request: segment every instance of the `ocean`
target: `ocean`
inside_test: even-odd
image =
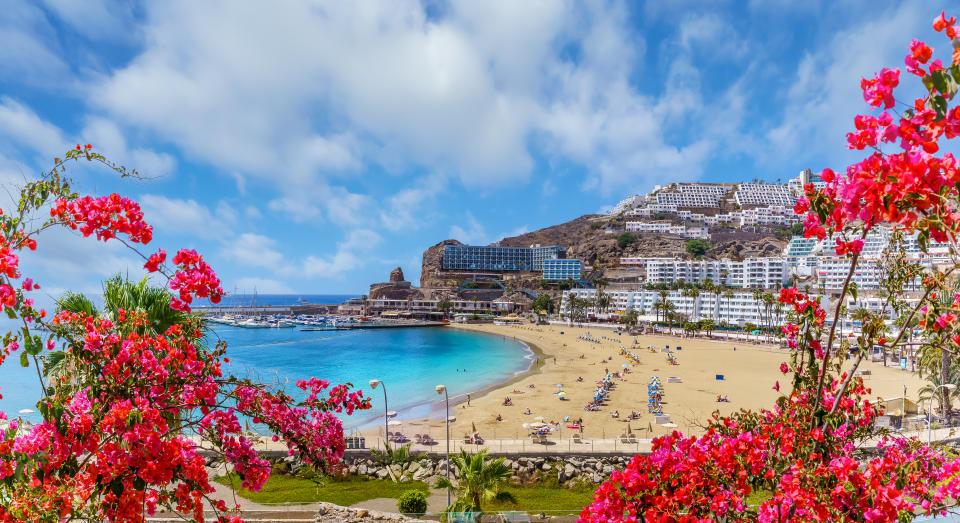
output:
[[[370,391],[369,380],[378,379],[385,383],[389,410],[398,411],[400,420],[426,416],[442,407],[442,398],[434,391],[437,384],[445,384],[452,399],[481,390],[527,370],[535,357],[526,345],[513,339],[441,327],[331,331],[301,331],[297,328],[273,329],[246,329],[216,324],[214,333],[228,343],[226,372],[237,376],[254,378],[266,383],[284,384],[292,393],[295,380],[314,377],[325,379],[333,384],[351,382],[372,399],[372,409],[343,418],[346,431],[382,424],[384,408],[383,388]],[[40,392],[35,369],[19,367],[18,355],[14,354],[0,368],[0,409],[14,418],[21,409],[36,410],[35,404]],[[38,414],[23,414],[24,419],[38,421]]]
[[[250,306],[254,304],[262,306],[283,306],[296,305],[304,302],[312,304],[341,304],[352,298],[359,298],[360,294],[255,294],[229,294],[224,296],[218,305],[223,307]],[[204,299],[197,304],[208,306],[213,304]]]

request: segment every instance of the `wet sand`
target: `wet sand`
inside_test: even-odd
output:
[[[649,438],[677,430],[693,434],[702,432],[699,425],[717,409],[723,414],[740,408],[757,409],[772,406],[779,393],[772,388],[779,379],[782,394],[789,393],[789,377],[780,373],[779,364],[789,360],[789,353],[769,346],[665,336],[617,336],[613,331],[559,326],[503,326],[485,325],[456,325],[452,327],[514,338],[529,344],[539,358],[529,372],[500,385],[481,391],[449,391],[452,397],[470,392],[470,406],[464,401],[450,407],[451,414],[457,418],[451,425],[451,437],[458,439],[476,429],[485,439],[524,438],[529,432],[521,424],[535,422],[537,417],[559,422],[567,415],[571,421],[561,423],[563,434],[553,433],[565,438],[578,430],[567,428],[575,420],[583,418],[583,436],[590,438],[614,438],[627,431],[628,417],[631,411],[640,412],[640,418],[629,422],[631,431],[639,438]],[[915,398],[923,382],[916,374],[875,363],[863,362],[860,367],[872,372],[864,378],[874,397],[888,398],[902,395],[905,386],[908,397]],[[403,420],[403,426],[395,428],[411,437],[418,433],[429,433],[436,439],[444,436],[444,411],[438,410],[427,419]],[[655,424],[653,415],[648,413],[648,382],[652,376],[658,376],[664,388],[663,409],[677,428]],[[596,384],[607,372],[616,373],[624,370],[624,364],[629,365],[623,379],[613,378],[617,386],[609,394],[607,404],[598,411],[585,411],[583,407],[592,399]],[[639,357],[639,364],[633,364],[619,352],[621,344]],[[667,364],[667,355],[659,350],[667,346],[672,348],[680,365]],[[601,340],[595,343],[577,339],[583,334]],[[729,403],[717,403],[717,395],[729,397]],[[506,396],[512,397],[513,406],[501,405]],[[555,394],[559,389],[566,392],[564,402]],[[383,431],[370,430],[367,437],[375,437]],[[680,383],[670,382],[669,377],[679,378]],[[649,352],[647,346],[655,347],[658,352]],[[610,417],[619,410],[620,418]],[[504,421],[495,421],[499,414]]]

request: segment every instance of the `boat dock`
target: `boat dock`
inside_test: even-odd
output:
[[[338,325],[337,329],[374,329],[397,328],[435,327],[441,327],[447,325],[447,323],[438,321],[412,321],[408,322],[400,321],[391,321],[385,322],[369,321],[367,322],[353,323],[342,325]]]

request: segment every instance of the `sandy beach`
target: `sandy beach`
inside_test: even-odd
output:
[[[615,438],[629,429],[639,438],[649,438],[676,430],[694,434],[702,431],[698,425],[716,410],[725,413],[741,408],[757,409],[772,406],[779,393],[772,388],[780,380],[782,394],[789,392],[788,378],[779,372],[779,363],[788,361],[790,353],[768,346],[664,336],[618,336],[612,330],[553,326],[509,326],[485,325],[457,325],[450,327],[515,338],[529,344],[540,357],[527,374],[485,391],[450,391],[451,398],[470,392],[470,405],[463,401],[451,406],[451,414],[457,418],[451,425],[451,437],[458,439],[477,430],[485,439],[524,438],[530,432],[521,426],[542,417],[548,422],[559,422],[568,416],[570,421],[560,423],[563,432],[552,435],[566,438],[579,430],[567,428],[575,420],[583,418],[583,438]],[[863,362],[860,368],[872,371],[865,379],[874,397],[901,397],[905,386],[908,397],[915,398],[923,382],[916,374],[875,363]],[[663,412],[669,415],[676,428],[658,425],[647,411],[649,379],[658,375],[663,386]],[[397,428],[409,436],[428,432],[436,438],[444,436],[443,412],[438,412],[429,419],[403,420],[403,426]],[[613,378],[616,385],[599,411],[585,411],[584,406],[592,399],[596,384],[607,373],[624,372],[623,378]],[[672,348],[680,365],[668,365],[667,355],[659,350],[667,346]],[[638,364],[631,363],[620,351],[621,344],[640,359]],[[580,340],[581,335],[599,339],[599,343]],[[627,421],[632,410],[641,414],[638,419]],[[367,437],[376,437],[382,430],[371,429]],[[729,403],[716,402],[718,395],[728,397]],[[509,396],[513,406],[503,406],[503,400]],[[564,390],[566,401],[561,401],[556,393]],[[655,347],[658,352],[649,352],[647,346]],[[619,419],[610,415],[619,410]]]

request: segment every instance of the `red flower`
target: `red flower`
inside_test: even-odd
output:
[[[159,266],[166,260],[166,254],[165,250],[161,249],[156,252],[150,256],[148,260],[144,266],[149,272],[155,272],[159,270]]]

